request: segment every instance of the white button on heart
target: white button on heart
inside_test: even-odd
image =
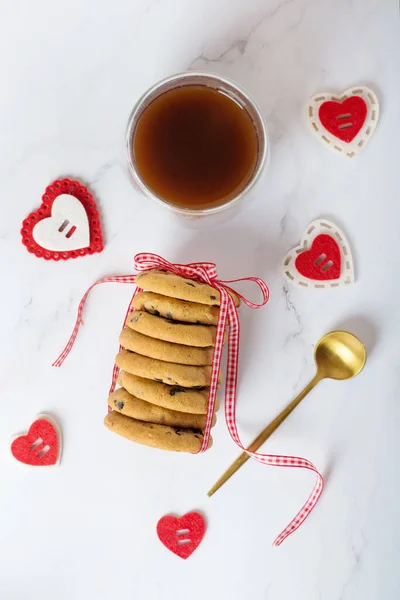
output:
[[[47,250],[58,251],[68,251],[86,248],[90,245],[90,232],[88,219],[86,211],[81,202],[73,196],[68,194],[62,194],[54,200],[52,206],[51,217],[43,219],[36,224],[32,232],[33,238],[38,245]]]

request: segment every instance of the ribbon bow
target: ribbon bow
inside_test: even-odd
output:
[[[238,371],[240,328],[239,316],[233,294],[239,297],[250,308],[259,308],[265,305],[269,298],[269,289],[263,280],[253,277],[231,280],[218,280],[216,264],[209,262],[201,262],[186,264],[174,264],[155,254],[149,253],[140,253],[135,256],[134,261],[135,269],[140,272],[156,269],[165,271],[210,285],[220,292],[220,307],[217,325],[207,412],[202,445],[199,452],[204,452],[208,447],[214,411],[224,339],[227,321],[229,322],[227,367],[225,385],[225,419],[230,434],[234,442],[258,462],[274,466],[297,467],[314,471],[318,477],[313,490],[305,504],[289,524],[274,541],[274,545],[279,545],[303,523],[316,504],[323,490],[323,478],[311,462],[303,458],[264,454],[248,451],[241,443],[236,424],[236,394]],[[75,326],[68,342],[64,349],[53,365],[59,367],[68,355],[76,339],[82,320],[84,305],[91,290],[98,284],[110,282],[135,284],[137,275],[105,277],[93,284],[87,291],[80,302]],[[260,304],[253,303],[226,284],[249,281],[256,282],[262,292],[263,300]],[[110,393],[115,390],[119,368],[114,364]],[[132,311],[132,299],[141,288],[136,288],[126,314],[123,325],[125,326],[129,315]]]
[[[154,269],[165,270],[186,277],[193,279],[197,279],[212,286],[211,280],[217,280],[217,272],[215,263],[207,262],[201,262],[186,264],[174,264],[155,254],[142,253],[136,255],[134,258],[134,268],[138,271],[146,271]]]

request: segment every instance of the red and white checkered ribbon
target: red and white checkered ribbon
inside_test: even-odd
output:
[[[311,462],[303,458],[290,456],[263,454],[256,452],[247,451],[241,442],[236,425],[236,394],[238,370],[240,327],[238,312],[233,297],[227,292],[231,289],[227,284],[243,281],[254,281],[259,287],[263,296],[262,304],[255,304],[237,292],[233,292],[247,305],[252,308],[259,308],[267,303],[269,296],[268,288],[263,280],[253,277],[225,281],[217,279],[216,264],[208,262],[185,264],[173,264],[158,255],[147,253],[136,254],[134,261],[135,269],[140,272],[155,269],[163,269],[181,276],[206,283],[219,291],[221,298],[219,315],[216,331],[216,336],[206,422],[202,444],[200,452],[204,452],[208,446],[214,411],[226,324],[229,323],[227,369],[225,387],[225,419],[230,434],[234,442],[258,462],[273,466],[303,468],[313,471],[318,478],[308,499],[301,509],[274,541],[274,545],[278,546],[303,523],[315,506],[322,492],[324,483],[322,476]],[[68,355],[76,339],[82,320],[83,309],[87,298],[92,288],[101,283],[113,282],[135,284],[136,275],[106,277],[93,284],[84,295],[79,305],[76,323],[68,343],[53,365],[59,367]],[[119,368],[114,364],[110,393],[115,389]],[[130,302],[124,321],[124,327],[132,308]],[[136,288],[134,296],[140,288]]]

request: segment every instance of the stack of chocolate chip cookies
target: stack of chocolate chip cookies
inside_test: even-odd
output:
[[[219,312],[220,293],[211,286],[164,271],[152,270],[137,275],[137,285],[145,291],[137,293],[133,301],[134,312],[129,315],[126,325],[120,335],[120,343],[123,348],[116,357],[116,363],[121,370],[117,382],[122,386],[110,395],[108,403],[112,411],[105,417],[105,425],[111,430],[135,442],[160,449],[194,453],[198,452],[202,444],[206,415],[217,321]],[[241,301],[232,293],[236,304]]]

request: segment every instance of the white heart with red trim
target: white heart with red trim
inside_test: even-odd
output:
[[[282,272],[285,278],[291,283],[300,287],[315,289],[326,289],[343,287],[355,282],[354,266],[350,247],[345,235],[335,224],[327,220],[314,220],[307,228],[301,240],[300,245],[292,249],[285,257],[282,264]],[[340,277],[330,280],[310,279],[301,274],[296,267],[296,260],[299,254],[310,250],[315,239],[322,234],[332,237],[338,246],[340,251],[341,264],[340,271]],[[320,264],[322,269],[323,263]]]
[[[378,99],[374,92],[369,88],[364,86],[360,86],[347,89],[339,96],[329,93],[318,93],[311,98],[307,107],[307,118],[312,131],[324,145],[335,152],[352,158],[358,154],[366,145],[376,129],[379,117],[379,104]],[[342,103],[353,96],[361,97],[366,105],[367,110],[366,117],[360,129],[355,137],[348,143],[340,139],[330,132],[326,128],[321,122],[320,115],[320,108],[324,103],[332,101],[336,103]],[[350,116],[345,109],[344,114],[338,114],[336,119],[342,120],[341,128],[351,127]]]
[[[88,219],[85,208],[79,200],[70,194],[62,194],[54,199],[52,206],[51,217],[43,219],[36,224],[32,231],[32,235],[36,243],[46,250],[59,251],[68,251],[86,248],[90,245],[90,231]]]

